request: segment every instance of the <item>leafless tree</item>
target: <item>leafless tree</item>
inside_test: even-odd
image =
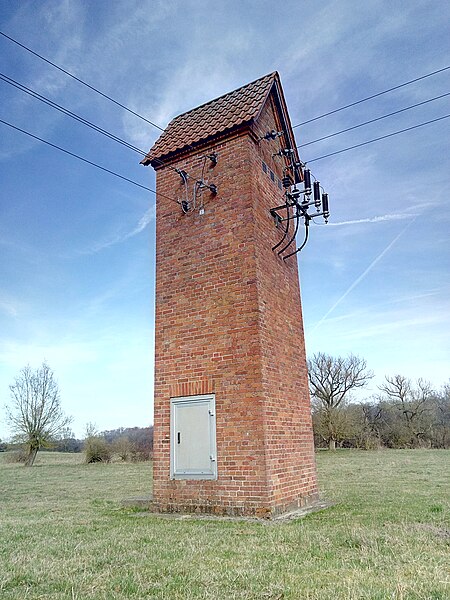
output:
[[[372,371],[367,370],[366,360],[352,354],[346,357],[335,357],[322,353],[316,353],[308,362],[308,372],[311,394],[315,403],[322,426],[323,435],[332,451],[336,448],[336,442],[339,438],[343,421],[340,409],[348,399],[350,392],[355,389],[364,387],[373,376]]]
[[[437,447],[444,448],[450,447],[450,382],[443,386],[442,390],[435,395],[433,405],[434,403],[434,412],[435,416],[434,427],[434,440]]]
[[[401,375],[385,376],[386,383],[378,387],[381,392],[387,397],[396,409],[400,411],[406,431],[409,440],[406,440],[407,445],[415,447],[421,445],[421,441],[423,440],[429,426],[424,418],[426,414],[430,409],[430,404],[429,402],[433,395],[431,384],[423,379],[418,379],[415,386],[412,384],[411,380]]]
[[[10,386],[11,402],[6,408],[7,419],[16,440],[25,443],[27,450],[27,455],[25,466],[33,466],[38,450],[47,446],[68,426],[72,419],[64,415],[61,408],[60,391],[51,369],[45,362],[38,368],[33,371],[29,365],[23,368]]]

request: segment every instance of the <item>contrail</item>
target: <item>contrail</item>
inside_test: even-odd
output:
[[[335,309],[350,293],[368,274],[373,268],[386,254],[395,244],[398,240],[416,220],[417,216],[415,216],[400,232],[388,245],[371,263],[365,270],[350,286],[338,300],[333,305],[327,312],[316,324],[310,332],[314,332],[327,318]]]
[[[418,215],[409,213],[411,214],[388,214],[380,216],[376,216],[371,218],[366,218],[354,220],[345,221],[337,222],[332,222],[328,223],[328,226],[339,226],[356,224],[369,223],[373,223],[390,221],[397,220],[403,220],[418,216]]]

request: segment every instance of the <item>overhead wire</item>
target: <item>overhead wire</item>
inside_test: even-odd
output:
[[[145,156],[146,152],[142,150],[56,103],[8,77],[4,74],[1,79],[65,114],[111,139]],[[0,30],[0,35],[22,48],[113,103],[163,132],[163,128],[83,80]],[[294,125],[293,129],[362,103],[450,69],[450,65],[434,71],[343,106]],[[3,123],[76,158],[150,191],[156,195],[155,191],[97,164],[17,127],[5,121],[0,120]],[[344,152],[424,126],[449,117],[450,115],[445,116],[404,129],[358,144],[306,161],[309,163]],[[338,135],[345,132],[388,117],[443,97],[450,94],[445,94],[377,118],[298,146],[298,148]],[[178,173],[177,169],[165,164],[161,159],[153,159],[163,166],[167,166]],[[175,202],[179,203],[179,201],[166,197]],[[188,173],[186,176],[192,178]]]
[[[121,103],[92,85],[86,82],[69,71],[58,65],[2,31],[0,31],[0,35],[52,66],[113,103],[137,117],[143,120],[161,131],[165,131],[162,127]],[[450,69],[450,65],[408,81],[379,92],[338,108],[327,112],[297,124],[293,126],[293,129],[300,126],[317,120],[380,96],[396,90],[416,82],[435,75]]]
[[[64,153],[99,169],[143,189],[170,200],[180,205],[179,201],[166,195],[156,191],[133,180],[81,156],[29,132],[2,119],[0,119],[0,123],[1,123],[47,145]]]
[[[82,84],[135,116],[164,132],[165,130],[153,122],[96,88],[62,67],[51,61],[0,30],[0,35]],[[312,122],[388,93],[450,69],[450,65],[408,81],[335,109],[294,125],[292,129]],[[23,90],[66,114],[114,140],[142,154],[147,155],[144,151],[135,147],[124,140],[112,134],[48,99],[29,89],[25,91],[25,85]],[[374,142],[433,122],[429,121],[425,123],[378,138],[319,157],[309,160],[311,162]],[[383,116],[335,133],[299,146],[297,148],[337,135],[387,117],[422,104],[418,104]],[[155,159],[162,167],[167,165],[160,159]],[[425,103],[444,96],[444,95],[423,102]],[[16,87],[23,85],[18,83]],[[192,177],[187,173],[188,178]]]
[[[392,133],[368,140],[359,144],[353,145],[343,149],[320,156],[304,162],[307,164],[316,161],[348,151],[357,148],[362,147],[371,143],[392,137],[399,134],[409,131],[434,123],[445,119],[450,117],[450,114],[448,114],[438,118],[428,121],[403,129],[393,132]]]
[[[318,142],[341,134],[361,127],[384,119],[389,117],[423,105],[442,98],[450,95],[450,92],[449,92],[412,105],[392,112],[381,116],[347,128],[322,137],[313,140],[299,145],[296,147],[299,149]]]
[[[0,80],[14,87],[36,99],[46,104],[52,108],[74,119],[92,129],[140,154],[145,156],[147,153],[112,133],[98,126],[79,115],[60,105],[39,93],[2,73],[0,73]]]
[[[35,99],[40,101],[54,109],[73,119],[116,142],[136,152],[142,156],[147,156],[147,152],[137,147],[116,135],[108,131],[61,105],[46,97],[36,91],[13,79],[3,73],[0,73],[0,80],[14,87],[27,94]],[[166,166],[170,169],[178,173],[177,169],[167,164],[159,158],[154,158],[153,160],[162,166]],[[186,172],[186,177],[193,179],[193,177]]]
[[[0,35],[42,60],[93,91],[112,102],[123,109],[160,130],[161,132],[165,132],[165,129],[123,104],[98,89],[57,64],[44,57],[35,51],[0,30]],[[151,159],[157,162],[162,166],[168,166],[160,159]],[[193,148],[190,144],[187,146]],[[188,174],[190,178],[192,177]]]
[[[147,152],[133,145],[112,133],[100,127],[39,93],[4,74],[0,72],[0,79],[23,92],[81,123],[114,141],[134,151],[143,156],[147,156]],[[388,117],[442,98],[450,95],[449,92],[399,110],[367,121],[334,133],[300,145],[296,148],[301,148],[322,140],[327,139]],[[160,165],[167,166],[178,173],[176,169],[164,163],[161,159],[155,159]],[[309,162],[330,156],[330,154],[307,161]],[[186,176],[191,179],[196,179],[187,173]],[[348,148],[348,150],[359,146],[357,145]],[[383,139],[383,136],[372,141]],[[362,144],[371,143],[371,140]],[[337,153],[346,151],[346,149],[337,152]]]
[[[293,126],[293,129],[300,126],[313,122],[346,109],[357,105],[372,99],[409,85],[416,82],[435,75],[450,69],[450,65],[434,71],[395,86],[353,102],[343,106],[319,115],[305,121],[299,123]]]
[[[93,91],[130,113],[146,122],[161,131],[165,131],[160,126],[143,116],[98,89],[94,86],[86,82],[72,73],[46,58],[25,45],[0,30],[0,35],[42,60]]]

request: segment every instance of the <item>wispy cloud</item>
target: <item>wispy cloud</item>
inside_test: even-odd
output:
[[[142,231],[147,227],[149,223],[155,219],[155,209],[156,209],[155,205],[152,205],[139,220],[138,224],[132,231],[128,233],[124,239],[127,239],[136,235]]]
[[[424,299],[430,300],[447,294],[446,288],[444,287],[418,293],[403,295],[381,302],[366,304],[355,310],[327,319],[328,323],[337,324],[343,322],[347,323],[351,322],[355,322],[360,319],[367,322],[369,314],[372,316],[381,312],[383,320],[386,321],[386,314],[391,313],[394,306],[399,305],[403,307],[406,305],[411,306]],[[395,316],[395,321],[399,323],[399,312]],[[439,319],[443,314],[439,313]]]
[[[54,368],[60,368],[69,366],[75,364],[90,362],[96,359],[98,355],[98,351],[91,342],[85,343],[77,341],[61,341],[53,343],[40,343],[36,340],[33,340],[28,343],[22,343],[11,340],[4,340],[0,353],[0,358],[2,365],[11,368],[19,369],[27,362],[35,366],[47,359]]]
[[[0,296],[0,311],[11,317],[17,317],[19,313],[19,306],[17,302],[9,298],[3,297],[5,296]]]
[[[114,245],[119,244],[141,233],[149,224],[149,223],[155,219],[155,212],[156,208],[154,203],[141,217],[136,225],[132,230],[118,234],[108,239],[99,242],[87,249],[78,252],[80,254],[85,255],[89,255],[97,253]]]

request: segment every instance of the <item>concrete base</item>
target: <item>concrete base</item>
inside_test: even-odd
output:
[[[125,499],[121,502],[123,507],[136,509],[141,515],[151,513],[156,516],[183,520],[190,519],[238,520],[251,520],[260,521],[283,522],[301,518],[311,513],[324,510],[334,505],[334,503],[317,498],[300,507],[297,507],[283,512],[271,513],[269,509],[256,510],[254,514],[247,514],[239,507],[225,511],[214,510],[214,507],[188,507],[172,506],[167,510],[163,510],[156,504],[151,496],[143,496]]]

